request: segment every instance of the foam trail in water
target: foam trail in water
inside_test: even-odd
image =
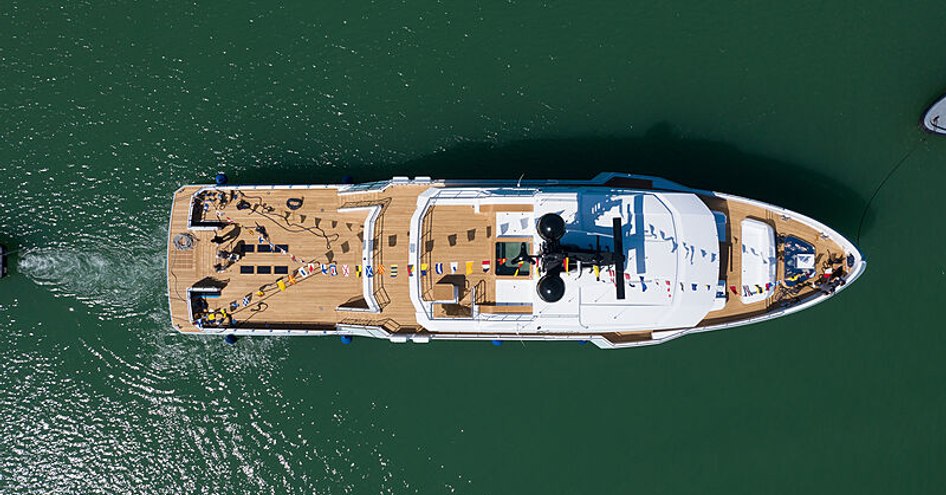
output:
[[[74,297],[79,300],[102,309],[114,316],[139,316],[152,309],[162,293],[164,262],[160,253],[138,248],[112,248],[96,251],[64,248],[36,248],[22,254],[18,266],[18,270],[39,285],[49,287],[58,296]]]

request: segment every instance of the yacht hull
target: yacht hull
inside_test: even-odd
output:
[[[867,263],[855,244],[813,218],[762,202],[722,193],[689,188],[661,178],[605,172],[590,180],[481,181],[399,177],[378,183],[298,186],[184,186],[175,194],[169,228],[167,268],[172,325],[182,333],[212,335],[374,337],[397,343],[427,343],[439,340],[520,341],[579,341],[610,349],[658,344],[692,333],[725,329],[774,319],[812,307],[846,290],[864,271]],[[548,245],[534,227],[540,215],[551,212],[567,217],[572,245],[584,244],[586,255],[574,255],[571,268],[565,260],[511,263],[503,249],[527,249],[539,258]],[[550,271],[566,280],[564,299],[550,303],[542,300],[535,284]],[[587,259],[621,260],[623,271]],[[623,256],[593,255],[619,245]],[[624,233],[610,235],[612,221]]]

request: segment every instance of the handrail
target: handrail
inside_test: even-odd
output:
[[[369,209],[364,226],[364,245],[362,249],[362,254],[366,261],[374,265],[376,256],[375,251],[380,249],[380,244],[375,237],[376,233],[380,233],[383,229],[383,213],[389,203],[376,201],[372,204],[368,202],[345,203],[339,210]],[[382,288],[373,287],[373,279],[378,279],[382,277],[373,277],[363,276],[362,291],[370,313],[378,313],[391,301]],[[381,296],[382,304],[378,300],[378,296]],[[376,257],[380,258],[380,252]]]

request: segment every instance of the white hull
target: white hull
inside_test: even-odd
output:
[[[946,135],[946,97],[943,97],[930,107],[930,108],[925,114],[922,121],[924,128],[931,133]]]
[[[611,198],[618,199],[629,194],[639,194],[639,184],[648,184],[646,194],[658,199],[689,196],[702,198],[712,210],[722,209],[733,224],[740,218],[748,230],[749,223],[765,220],[781,238],[785,235],[807,236],[807,240],[818,246],[819,258],[825,253],[842,256],[843,283],[832,285],[830,291],[817,288],[815,283],[798,284],[792,297],[783,299],[776,295],[777,287],[786,284],[786,280],[772,280],[772,284],[766,283],[767,270],[750,270],[745,267],[752,261],[747,251],[746,240],[739,240],[734,232],[741,232],[736,225],[725,226],[721,232],[728,232],[728,238],[719,238],[720,248],[718,253],[730,266],[728,273],[720,283],[722,299],[717,289],[715,271],[728,272],[722,261],[717,261],[716,248],[711,249],[715,265],[709,265],[709,276],[706,267],[699,269],[687,276],[666,281],[668,296],[673,303],[662,303],[666,308],[631,310],[624,302],[610,299],[605,295],[596,295],[596,301],[606,298],[604,302],[591,303],[587,301],[576,303],[571,317],[554,310],[557,306],[544,303],[533,296],[509,296],[507,291],[505,297],[524,297],[529,299],[528,311],[485,311],[481,314],[476,302],[472,302],[472,315],[453,317],[435,314],[436,305],[445,303],[424,296],[424,286],[419,273],[402,273],[401,277],[408,278],[410,291],[398,289],[387,275],[383,275],[389,286],[384,295],[402,304],[409,302],[417,311],[407,317],[417,330],[410,332],[394,330],[377,323],[387,310],[390,316],[394,306],[383,307],[391,301],[379,303],[376,298],[378,279],[363,278],[359,283],[365,295],[364,309],[338,308],[350,316],[345,317],[340,313],[331,325],[315,324],[308,327],[304,324],[294,324],[284,327],[257,319],[257,325],[251,317],[232,324],[190,326],[197,321],[189,300],[186,306],[187,315],[180,315],[185,308],[174,296],[182,291],[177,285],[182,277],[171,268],[179,262],[173,258],[179,255],[171,245],[175,235],[180,236],[181,215],[186,216],[192,236],[210,235],[214,229],[201,223],[198,227],[190,217],[196,215],[195,209],[179,205],[173,206],[169,244],[169,294],[172,316],[178,331],[208,335],[288,336],[355,336],[379,338],[395,343],[429,343],[436,340],[525,341],[583,341],[590,342],[601,348],[609,349],[658,344],[692,333],[724,329],[766,321],[809,308],[841,292],[861,275],[866,267],[866,262],[856,246],[832,229],[809,217],[775,206],[753,200],[725,194],[688,188],[664,179],[624,174],[604,173],[588,181],[525,181],[518,183],[511,181],[435,181],[425,178],[413,181],[398,178],[383,183],[349,186],[232,186],[183,189],[178,193],[197,191],[211,190],[231,193],[235,191],[250,196],[265,191],[298,195],[305,191],[315,194],[336,194],[350,198],[370,193],[376,196],[388,194],[400,187],[420,187],[423,192],[415,193],[417,208],[406,227],[410,228],[411,255],[399,260],[402,272],[413,266],[419,271],[424,260],[422,250],[415,251],[414,246],[422,246],[426,235],[423,224],[434,199],[439,199],[442,208],[456,208],[458,204],[474,201],[477,213],[481,206],[487,209],[523,203],[522,197],[536,197],[531,191],[540,191],[547,196],[551,190],[556,194],[587,189],[591,191],[613,191]],[[351,206],[339,208],[339,212],[349,215],[360,214],[365,216],[364,233],[373,242],[365,242],[361,259],[369,260],[376,253],[389,232],[394,229],[391,218],[383,225],[384,232],[376,232],[383,224],[378,221],[379,209],[364,202],[345,203]],[[674,254],[669,265],[659,257],[677,252],[675,246],[673,250],[662,253],[654,247],[648,253],[649,263],[662,264],[664,272],[680,273],[682,254]],[[716,226],[709,231],[703,227],[691,225],[678,233],[688,232],[690,236],[680,239],[691,241],[690,249],[695,252],[693,241],[710,234],[716,243]],[[718,305],[710,309],[708,305],[713,304],[713,295],[697,295],[697,285],[709,288],[712,281],[712,293],[716,295]],[[745,293],[739,294],[737,278],[742,277],[760,277],[764,281],[743,284],[742,289]],[[603,294],[601,285],[588,285],[587,278],[583,290],[590,294]],[[811,269],[810,282],[817,282],[822,275],[829,281],[831,270],[823,274]],[[535,293],[534,280],[538,275],[532,275],[522,281]],[[614,321],[608,321],[607,312],[626,316]],[[233,221],[228,215],[239,213],[232,210],[222,215],[218,212],[217,217]],[[654,292],[634,296],[639,307],[641,298],[652,297]],[[681,326],[674,321],[692,321],[697,323]],[[672,216],[678,228],[683,216]],[[541,201],[537,199],[535,212],[542,211]],[[713,217],[704,205],[700,207],[705,209],[711,225]],[[287,240],[287,244],[295,248],[297,240]],[[279,288],[287,294],[294,291],[283,286]],[[542,314],[552,307],[551,318]],[[394,261],[395,255],[389,254],[388,262]],[[723,248],[729,245],[729,254],[724,253]],[[741,269],[732,268],[733,260]],[[319,275],[324,281],[335,280]],[[780,278],[787,278],[780,268]],[[500,291],[491,295],[495,301]],[[755,247],[749,244],[748,249],[755,252]],[[759,287],[757,294],[751,286]],[[517,232],[517,240],[524,232]],[[573,287],[576,279],[570,278]],[[693,237],[695,231],[699,231],[697,237]],[[404,278],[396,281],[404,284]],[[743,254],[739,252],[740,241]],[[349,266],[345,264],[346,276]],[[528,280],[533,280],[532,285],[528,285]],[[636,214],[643,215],[643,209]],[[822,246],[828,246],[823,253]],[[224,299],[231,298],[224,293]],[[397,265],[392,265],[396,273]],[[776,274],[772,268],[772,278]],[[702,255],[707,258],[705,249]],[[697,215],[690,218],[702,218]],[[563,276],[572,276],[566,272]],[[690,296],[690,284],[693,292]]]

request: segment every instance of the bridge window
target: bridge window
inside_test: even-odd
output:
[[[524,277],[530,274],[531,265],[528,261],[522,260],[520,262],[515,259],[522,253],[531,254],[531,243],[522,241],[505,241],[503,242],[496,242],[496,248],[495,273],[499,276],[519,276]]]

